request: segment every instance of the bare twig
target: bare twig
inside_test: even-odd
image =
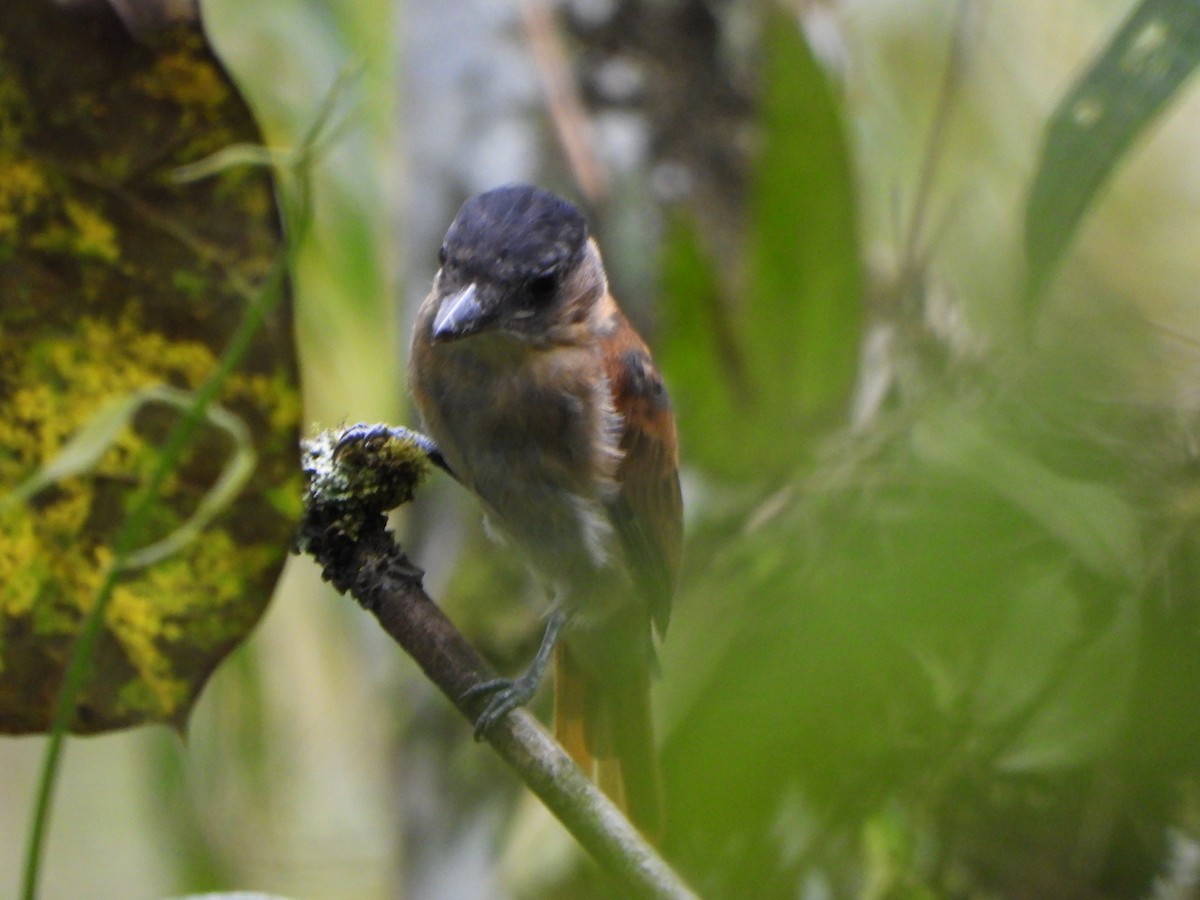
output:
[[[596,143],[589,118],[577,90],[562,35],[547,4],[542,0],[525,0],[519,6],[533,59],[545,92],[547,107],[573,176],[580,190],[590,203],[595,204],[605,199],[609,193],[610,177],[607,167],[595,154]]]
[[[385,631],[417,662],[424,672],[471,722],[478,710],[462,699],[470,688],[494,676],[490,667],[422,589],[422,571],[411,564],[386,527],[385,511],[407,501],[429,467],[427,438],[403,428],[359,425],[335,432],[326,432],[305,445],[305,467],[310,483],[296,549],[312,555],[323,568],[323,576],[342,592],[349,592],[360,605],[375,616]],[[531,714],[517,709],[488,730],[486,740],[596,860],[634,896],[658,898],[694,898],[694,894],[603,793],[598,790]]]

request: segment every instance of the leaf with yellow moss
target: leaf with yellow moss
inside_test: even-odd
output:
[[[253,117],[192,20],[141,30],[136,40],[106,4],[62,6],[37,0],[0,2],[0,476],[0,495],[9,495],[52,462],[101,410],[160,386],[191,392],[209,378],[251,300],[283,253],[273,182],[265,168],[230,167],[205,179],[180,183],[176,172],[227,147],[260,141]],[[155,720],[181,725],[215,666],[253,629],[265,607],[290,542],[297,495],[295,464],[299,407],[289,310],[279,303],[242,366],[226,381],[218,402],[248,436],[258,462],[241,491],[197,534],[179,530],[201,509],[235,450],[230,430],[205,424],[162,491],[150,532],[154,542],[182,533],[181,547],[150,566],[123,571],[104,612],[104,634],[72,721],[73,730],[91,733]],[[46,730],[67,659],[112,556],[111,543],[134,493],[153,463],[158,445],[181,413],[167,404],[142,404],[130,423],[110,421],[88,451],[86,463],[62,471],[21,502],[0,503],[0,733]]]

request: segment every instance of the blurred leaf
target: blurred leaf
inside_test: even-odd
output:
[[[103,409],[78,433],[68,440],[60,451],[10,496],[15,500],[26,500],[57,481],[89,471],[114,444],[120,430],[130,426],[139,409],[147,403],[158,402],[186,411],[193,401],[191,394],[160,386],[146,388],[115,401]],[[233,454],[216,482],[207,490],[194,513],[169,536],[129,555],[125,563],[127,570],[150,565],[170,555],[198,536],[213,517],[232,503],[253,471],[256,459],[251,438],[241,420],[218,406],[209,406],[204,413],[210,424],[224,431],[234,442]]]
[[[734,279],[722,278],[689,223],[676,220],[666,242],[663,265],[666,323],[659,353],[671,379],[688,458],[715,471],[742,478],[793,467],[802,459],[803,438],[842,407],[855,376],[861,323],[859,258],[852,173],[837,99],[792,17],[774,10],[766,30],[761,119],[761,147],[753,173],[743,295],[731,303],[722,296]]]
[[[751,394],[746,399],[758,415],[766,415],[770,424],[759,452],[777,465],[796,462],[796,443],[778,439],[838,411],[848,396],[855,375],[862,320],[860,266],[853,178],[838,101],[791,15],[776,13],[766,21],[765,91],[762,112],[763,143],[756,165],[751,195],[748,296],[742,312]]]
[[[0,353],[0,484],[10,488],[41,472],[37,493],[26,503],[0,506],[0,733],[46,729],[67,661],[113,555],[112,542],[180,415],[172,403],[128,405],[149,392],[192,392],[210,379],[252,304],[277,287],[283,250],[272,179],[264,169],[227,168],[202,181],[179,184],[176,170],[228,147],[261,140],[251,115],[194,24],[142,30],[136,42],[107,4],[64,7],[35,0],[0,3]],[[297,498],[296,436],[299,411],[290,315],[282,302],[258,333],[244,363],[224,382],[218,403],[164,486],[140,540],[153,542],[128,560],[137,565],[170,553],[147,568],[124,572],[110,594],[92,676],[78,699],[72,729],[93,732],[149,721],[183,722],[210,673],[260,618],[286,555]],[[243,490],[237,491],[252,455],[259,460]]]
[[[672,397],[675,404],[689,462],[711,470],[744,477],[755,473],[755,461],[729,446],[729,435],[741,433],[737,426],[741,416],[736,395],[742,380],[742,363],[733,325],[720,295],[721,280],[710,258],[705,254],[691,221],[678,214],[672,221],[664,246],[662,269],[663,291],[669,302],[665,311],[658,358],[670,377]]]
[[[1034,302],[1048,284],[1083,217],[1116,166],[1177,91],[1200,60],[1200,5],[1194,0],[1143,0],[1057,107],[1048,125],[1026,211],[1025,246],[1028,268],[1028,297]]]
[[[1111,748],[1119,729],[1125,722],[1137,664],[1140,624],[1137,597],[1127,594],[1118,601],[1116,614],[1110,626],[1083,648],[1071,662],[1062,683],[1040,707],[1013,747],[1000,761],[1001,768],[1011,771],[1030,771],[1084,764]]]
[[[59,481],[89,471],[114,444],[119,433],[131,424],[132,418],[145,401],[141,391],[115,399],[103,407],[81,428],[73,435],[31,476],[0,501],[25,501],[43,489]]]
[[[864,822],[862,838],[864,862],[863,888],[857,895],[864,900],[883,900],[890,897],[896,900],[936,900],[936,893],[915,881],[912,874],[920,868],[920,827],[907,810],[898,804],[894,804]]]
[[[988,486],[1033,519],[1072,550],[1079,560],[1100,575],[1136,580],[1142,571],[1143,555],[1138,519],[1133,509],[1119,497],[1112,487],[1080,481],[1057,473],[1034,458],[1027,449],[1004,440],[983,422],[969,417],[960,410],[948,410],[939,415],[931,414],[912,428],[913,445],[918,457],[928,464],[945,469]]]
[[[1048,567],[1028,566],[997,630],[995,643],[991,647],[976,699],[977,716],[986,727],[996,727],[1018,714],[1034,701],[1050,679],[1063,655],[1078,642],[1081,630],[1081,603],[1069,585],[1070,563],[1064,559],[1057,565]]]

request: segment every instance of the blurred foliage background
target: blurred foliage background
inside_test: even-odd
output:
[[[1027,290],[1026,212],[1045,128],[1058,104],[1136,5],[1128,0],[986,2],[829,0],[780,5],[684,0],[571,0],[553,8],[472,0],[458,4],[207,0],[208,32],[275,145],[293,142],[346,66],[361,71],[347,105],[353,123],[315,173],[315,219],[297,271],[297,319],[308,421],[412,420],[402,389],[408,319],[433,274],[440,235],[464,196],[508,180],[534,180],[586,200],[619,296],[660,357],[676,402],[684,449],[689,538],[685,574],[656,692],[671,822],[665,851],[704,896],[1019,897],[1187,896],[1200,878],[1198,809],[1197,390],[1200,349],[1195,209],[1200,195],[1200,94],[1186,84],[1155,126],[1129,147],[1044,290]],[[261,627],[213,679],[182,742],[161,728],[71,742],[48,854],[45,896],[129,897],[239,888],[318,898],[607,896],[604,883],[368,619],[324,588],[308,561],[294,560]],[[539,635],[521,568],[483,540],[472,503],[443,481],[396,521],[433,594],[502,667],[527,659]],[[16,873],[41,742],[0,741],[0,873]]]

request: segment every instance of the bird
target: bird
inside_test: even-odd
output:
[[[658,667],[654,641],[664,639],[677,586],[683,535],[677,430],[670,399],[649,349],[613,298],[599,247],[581,210],[552,191],[525,184],[510,184],[473,196],[457,212],[438,251],[439,269],[414,321],[409,366],[409,391],[445,467],[482,503],[488,532],[522,559],[551,598],[545,633],[530,666],[519,677],[487,680],[467,693],[483,705],[474,725],[477,740],[513,709],[531,700],[553,659],[556,737],[583,771],[587,772],[645,834],[656,838],[665,825],[650,706],[650,682]]]

